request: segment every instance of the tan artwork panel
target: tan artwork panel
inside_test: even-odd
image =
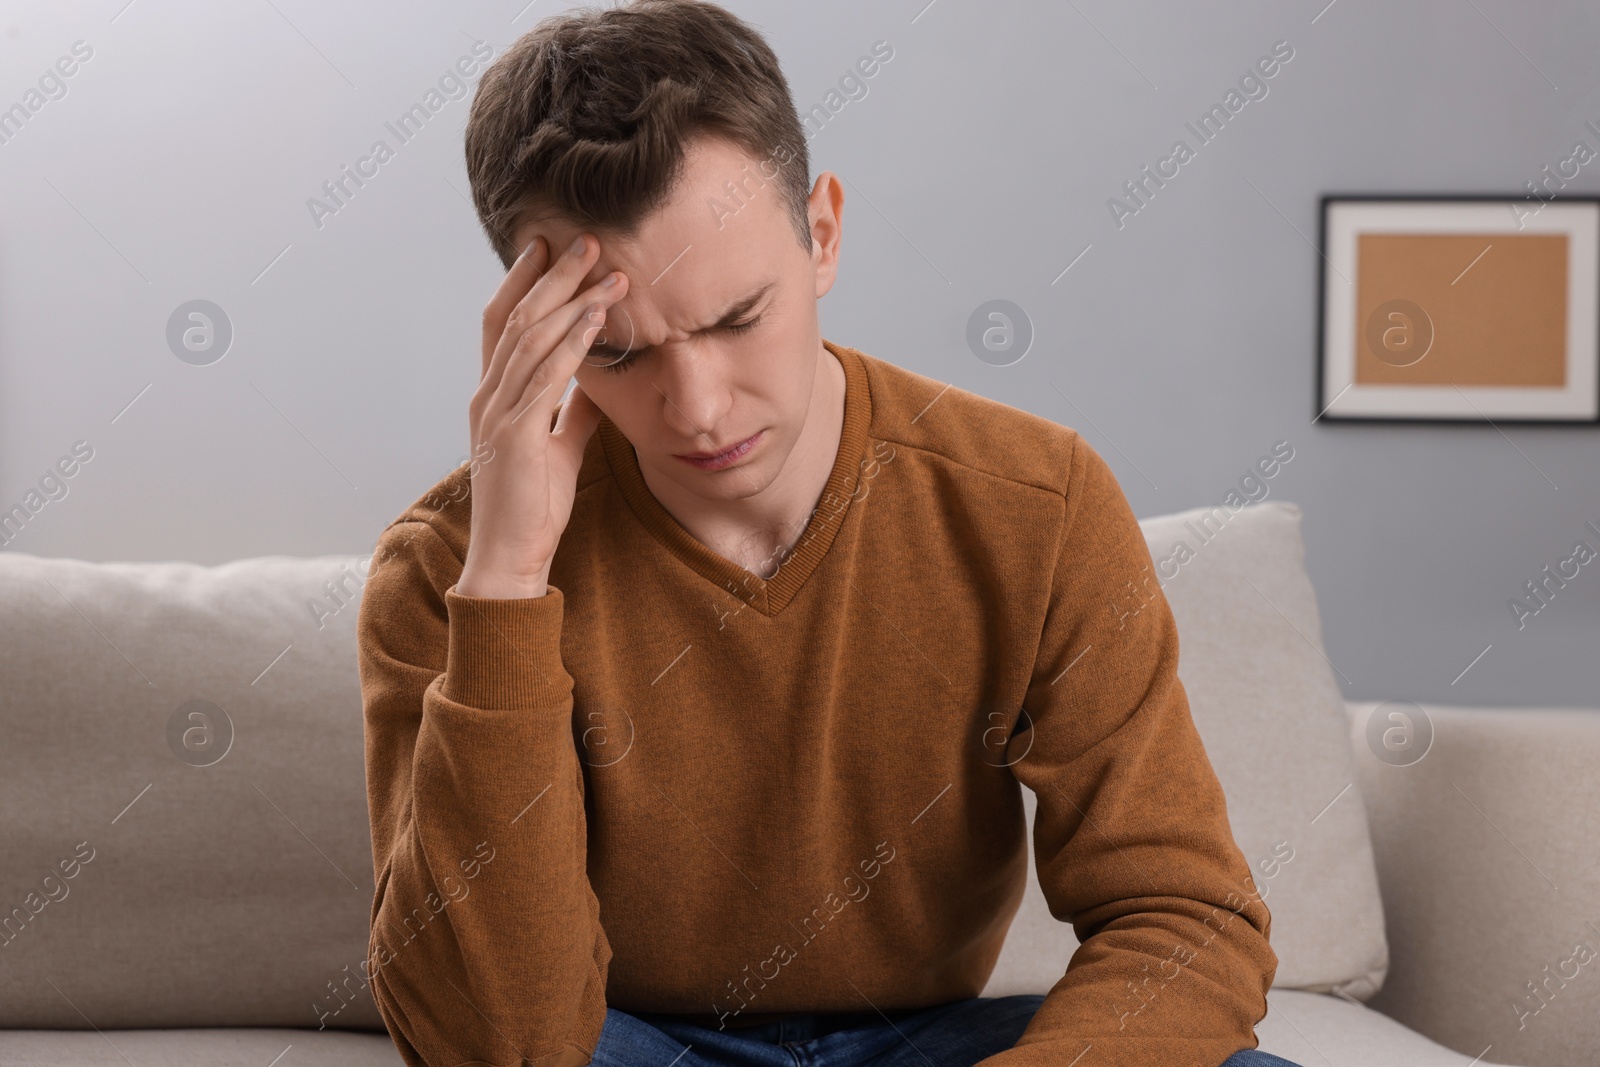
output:
[[[1372,234],[1357,234],[1357,297],[1355,382],[1362,385],[1565,386],[1568,237],[1563,234]]]

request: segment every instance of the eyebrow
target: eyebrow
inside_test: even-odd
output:
[[[743,297],[736,300],[728,306],[714,323],[694,332],[701,333],[735,324],[760,302],[776,284],[776,280],[770,280],[759,286]],[[625,349],[604,343],[596,343],[591,346],[589,351],[617,359],[624,357],[631,352],[635,353],[647,350],[651,346],[629,349]]]

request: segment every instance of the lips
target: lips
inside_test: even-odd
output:
[[[763,431],[759,431],[750,437],[731,446],[722,452],[708,453],[679,454],[675,457],[701,470],[719,470],[739,462],[754,449],[761,438]]]

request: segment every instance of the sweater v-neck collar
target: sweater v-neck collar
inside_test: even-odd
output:
[[[871,401],[865,367],[857,350],[822,339],[823,346],[839,360],[845,372],[844,413],[838,452],[824,491],[799,539],[773,576],[765,580],[713,551],[689,533],[650,491],[641,472],[633,446],[605,415],[600,416],[597,432],[614,478],[635,516],[657,541],[687,566],[765,615],[774,616],[788,604],[825,556],[850,507],[871,419]]]

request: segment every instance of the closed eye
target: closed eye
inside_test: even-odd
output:
[[[632,366],[640,357],[643,350],[634,350],[603,364],[593,364],[599,369],[612,372],[621,372]],[[762,316],[759,315],[742,323],[728,324],[718,328],[736,336],[746,333],[755,328],[762,320]],[[606,350],[597,346],[593,350],[602,355],[608,354]]]

